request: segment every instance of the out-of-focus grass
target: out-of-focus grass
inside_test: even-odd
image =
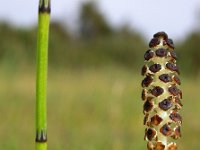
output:
[[[48,146],[49,150],[63,150],[65,149],[72,150],[139,150],[146,149],[146,142],[143,140],[144,132],[142,108],[143,103],[140,97],[141,89],[140,84],[142,77],[139,75],[140,71],[136,71],[119,68],[110,67],[108,68],[80,70],[53,70],[49,69],[48,88]],[[34,70],[28,70],[12,73],[5,73],[1,72],[0,79],[0,112],[1,116],[0,131],[0,149],[5,150],[21,150],[34,149],[34,139],[35,135],[34,131],[35,87],[35,75]],[[200,103],[198,96],[200,85],[200,80],[194,80],[182,78],[183,102],[184,106],[182,111],[183,121],[182,133],[183,137],[177,142],[181,150],[193,150],[200,149],[198,140],[200,137],[200,123],[199,119],[200,111],[199,107]]]

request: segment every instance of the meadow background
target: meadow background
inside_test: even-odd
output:
[[[142,109],[143,103],[141,99],[141,79],[140,70],[143,64],[143,54],[148,48],[148,40],[138,31],[130,29],[128,25],[124,25],[118,28],[112,27],[105,18],[94,3],[87,2],[80,7],[79,24],[77,32],[73,34],[68,28],[58,21],[52,21],[50,29],[49,58],[48,83],[48,150],[141,150],[146,149],[146,142],[142,140],[144,135],[143,116]],[[0,22],[0,114],[1,118],[0,127],[0,150],[34,150],[35,127],[34,125],[35,101],[35,75],[37,26],[30,28],[21,28],[13,26],[4,22]],[[199,141],[200,135],[200,123],[199,119],[200,111],[199,93],[200,87],[200,31],[196,30],[189,34],[182,40],[178,40],[174,41],[178,58],[178,64],[181,70],[181,74],[184,108],[180,111],[183,117],[182,138],[177,141],[180,150],[196,150],[200,149]]]

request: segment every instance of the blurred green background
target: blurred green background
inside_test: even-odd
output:
[[[51,22],[49,50],[48,102],[48,150],[139,150],[146,149],[146,142],[143,140],[144,132],[142,106],[140,81],[141,83],[142,78],[140,74],[140,70],[143,64],[143,54],[148,48],[148,42],[141,33],[134,30],[125,25],[118,28],[113,28],[99,11],[93,3],[86,3],[80,7],[79,24],[79,32],[75,35],[70,32],[68,28],[57,21]],[[1,116],[0,129],[0,150],[21,150],[34,149],[35,128],[34,123],[35,99],[35,66],[37,27],[27,29],[14,27],[1,21],[0,26],[0,112]],[[200,149],[199,141],[200,135],[200,123],[199,119],[200,109],[198,108],[200,104],[198,95],[200,87],[200,31],[191,32],[184,40],[175,41],[176,50],[178,57],[178,64],[181,71],[181,75],[184,107],[181,113],[183,117],[182,138],[177,141],[180,150],[196,150]]]

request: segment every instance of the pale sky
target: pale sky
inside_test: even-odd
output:
[[[147,39],[151,38],[154,33],[158,31],[163,31],[167,32],[170,37],[178,39],[183,38],[191,31],[197,28],[197,23],[200,23],[200,0],[95,0],[98,2],[101,12],[105,15],[109,22],[115,26],[117,26],[125,23],[129,23],[133,29],[137,30],[142,33]],[[30,25],[35,25],[37,20],[38,0],[0,0],[0,20],[5,20],[15,25],[19,26],[26,27]],[[87,1],[89,0],[52,0],[52,20],[58,20],[72,24],[77,23],[77,12],[81,2]],[[197,11],[199,14],[199,21],[197,18]]]

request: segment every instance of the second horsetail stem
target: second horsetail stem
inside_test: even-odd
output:
[[[39,3],[38,25],[37,48],[37,63],[36,84],[36,117],[36,136],[35,140],[36,144],[36,150],[47,150],[47,127],[46,110],[47,112],[46,103],[46,99],[47,79],[48,57],[48,46],[49,32],[50,12],[50,0],[40,0]]]
[[[147,147],[148,150],[177,150],[177,144],[173,141],[181,137],[181,133],[180,129],[182,124],[182,118],[179,113],[179,111],[182,107],[181,98],[182,100],[182,93],[179,87],[181,83],[179,77],[180,72],[178,67],[176,64],[177,57],[174,49],[174,45],[172,40],[168,38],[168,35],[164,32],[159,32],[154,35],[149,44],[149,49],[144,53],[145,64],[142,68],[141,74],[145,77],[141,83],[143,88],[142,93],[142,99],[144,102],[143,108],[144,118],[144,125],[146,126],[145,135],[145,140],[148,140]]]

